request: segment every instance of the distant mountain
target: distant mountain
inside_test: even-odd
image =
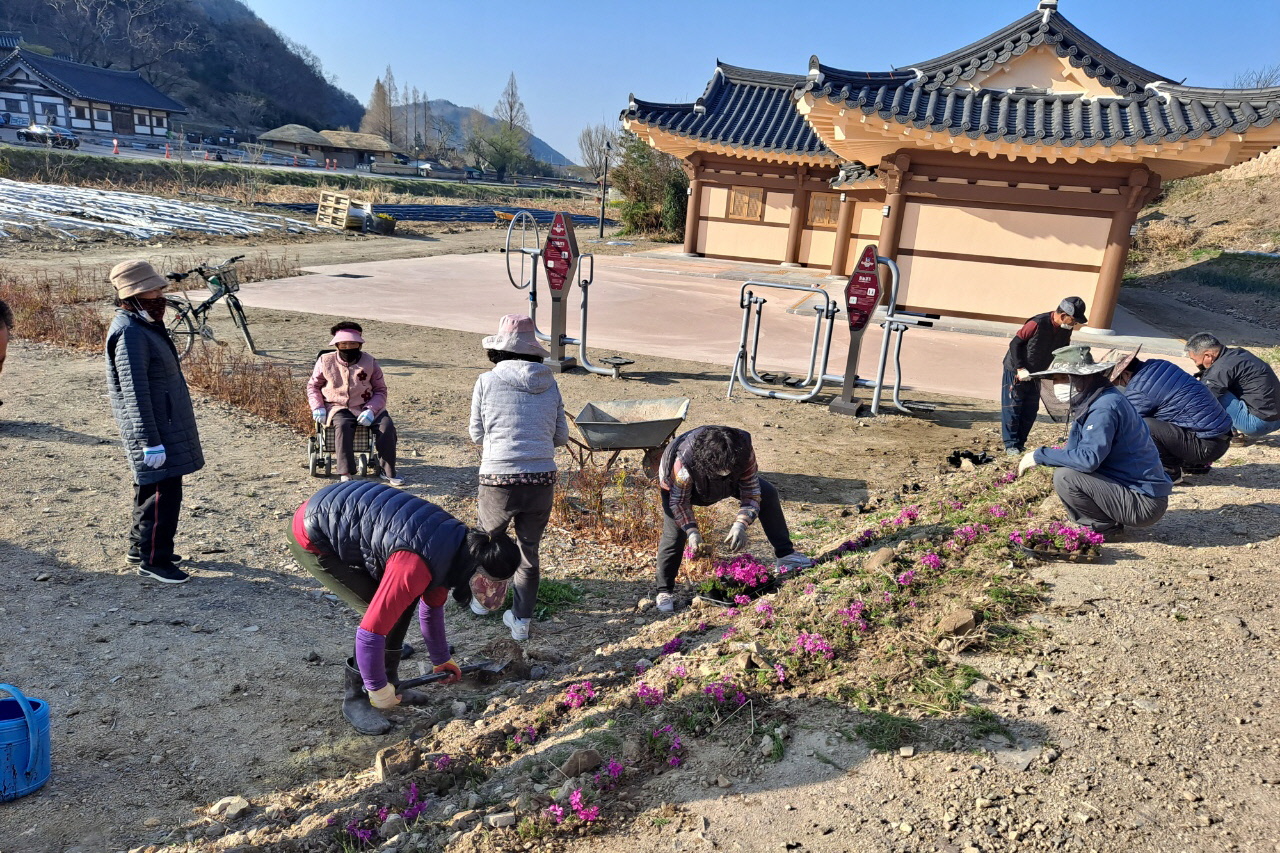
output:
[[[167,94],[181,101],[190,111],[188,123],[218,124],[243,129],[296,123],[319,128],[357,127],[365,109],[356,98],[331,83],[313,52],[271,28],[239,0],[148,0],[146,4],[124,0],[86,0],[57,4],[42,0],[0,0],[0,30],[21,32],[25,44],[45,48],[76,61],[104,67],[138,71]],[[141,17],[131,21],[128,15],[141,9]]]
[[[437,99],[428,102],[433,116],[447,120],[454,130],[455,145],[460,147],[466,120],[473,115],[480,115],[489,125],[497,122],[492,117],[473,108],[459,106],[447,100]],[[568,158],[535,135],[531,137],[529,144],[530,154],[539,160],[557,166],[565,166],[576,165]],[[398,111],[412,110],[412,107],[397,107]]]

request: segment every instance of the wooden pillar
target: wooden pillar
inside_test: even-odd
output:
[[[700,162],[701,158],[700,153],[694,153],[689,159],[692,171],[687,202],[685,236],[683,250],[686,255],[696,255],[700,222],[701,192],[702,187]]]
[[[802,233],[806,219],[809,192],[804,186],[807,175],[807,166],[799,165],[796,172],[796,189],[793,194],[793,199],[786,248],[782,266],[793,267],[799,266],[798,259]]]
[[[878,248],[880,256],[894,258],[899,248],[906,198],[906,185],[910,178],[910,157],[906,154],[899,154],[891,159],[887,158],[881,163],[880,170],[883,184],[886,190],[886,201],[887,215],[882,226]]]
[[[841,192],[840,197],[840,208],[838,217],[832,263],[829,274],[834,277],[842,277],[847,264],[852,232],[853,213],[856,207],[856,202],[850,198],[848,192]]]
[[[1128,196],[1126,207],[1116,212],[1112,219],[1094,298],[1094,304],[1090,308],[1089,328],[1096,332],[1110,332],[1127,258],[1132,241],[1131,230],[1142,207],[1158,193],[1162,179],[1144,168],[1134,170],[1130,175],[1128,185],[1124,189]]]

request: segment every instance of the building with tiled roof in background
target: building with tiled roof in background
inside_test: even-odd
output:
[[[1166,181],[1219,171],[1280,147],[1280,89],[1207,89],[1176,84],[1107,50],[1058,13],[1058,0],[1040,0],[1037,10],[985,38],[944,56],[886,72],[852,72],[811,59],[807,75],[754,71],[719,63],[702,97],[690,104],[652,103],[632,98],[622,117],[624,125],[655,147],[685,160],[691,181],[684,250],[690,254],[828,269],[833,276],[847,276],[865,244],[874,243],[903,270],[900,309],[1019,322],[1072,294],[1089,301],[1091,328],[1110,328],[1136,216]]]
[[[6,116],[8,125],[51,124],[78,132],[167,137],[170,133],[173,115],[187,113],[184,105],[166,95],[142,77],[139,72],[108,69],[48,56],[20,47],[22,37],[16,33],[0,33],[0,50],[8,49],[8,53],[0,58],[0,116]]]

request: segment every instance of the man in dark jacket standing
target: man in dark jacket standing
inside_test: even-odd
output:
[[[1280,430],[1280,380],[1269,365],[1244,348],[1226,348],[1213,334],[1201,333],[1189,339],[1185,347],[1186,356],[1198,367],[1197,378],[1214,394],[1231,419],[1235,432],[1245,439],[1257,438]]]
[[[109,276],[116,293],[117,311],[107,333],[105,352],[109,397],[134,478],[133,524],[129,534],[128,563],[138,565],[139,575],[175,585],[186,582],[190,576],[176,565],[182,559],[174,554],[174,540],[182,503],[183,476],[203,468],[204,462],[193,407],[175,348],[163,324],[166,303],[162,295],[167,283],[148,262],[137,260],[116,265]]]
[[[1165,471],[1174,483],[1179,483],[1183,473],[1195,474],[1206,473],[1213,462],[1224,455],[1229,446],[1232,420],[1208,388],[1172,362],[1161,360],[1139,360],[1136,351],[1121,359],[1112,371],[1110,380],[1120,389],[1146,423],[1157,448]]]
[[[1014,456],[1024,452],[1025,444],[1036,418],[1040,401],[1040,383],[1030,375],[1043,370],[1051,363],[1053,351],[1069,345],[1074,328],[1087,323],[1085,302],[1079,297],[1073,296],[1062,300],[1057,310],[1036,315],[1028,319],[1011,341],[1003,363],[1002,392],[1002,438],[1007,455]]]

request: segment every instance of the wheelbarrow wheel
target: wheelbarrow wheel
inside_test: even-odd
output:
[[[657,478],[659,473],[661,460],[666,448],[666,443],[658,447],[646,449],[643,454],[642,463],[642,469],[647,476],[651,478]]]

